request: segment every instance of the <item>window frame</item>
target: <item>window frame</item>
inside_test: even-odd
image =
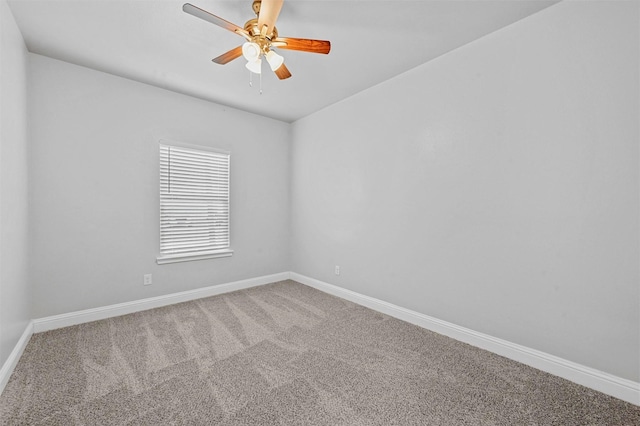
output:
[[[157,264],[161,265],[165,264],[210,259],[228,257],[233,255],[231,235],[231,152],[207,146],[188,144],[164,139],[159,141],[158,146],[158,185],[159,195],[158,202],[159,216],[158,220],[159,230],[159,238],[158,245],[160,252],[156,259]],[[224,248],[212,250],[204,250],[185,253],[162,253],[162,194],[162,146],[172,148],[172,147],[198,151],[209,152],[228,156],[228,174],[227,195],[228,193],[227,220],[228,246]]]

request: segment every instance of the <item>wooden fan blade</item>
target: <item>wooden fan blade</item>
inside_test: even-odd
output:
[[[242,56],[242,46],[239,46],[211,60],[215,63],[223,65],[241,56]]]
[[[242,28],[217,16],[212,14],[189,3],[185,3],[183,6],[183,11],[189,14],[221,27],[228,30],[236,33],[244,37],[249,40],[250,38],[249,34]]]
[[[277,77],[281,80],[287,79],[288,78],[292,76],[285,64],[283,63],[279,68],[274,71]]]
[[[271,34],[275,25],[276,21],[278,17],[283,4],[283,0],[262,0],[261,2],[259,15],[258,18],[258,29],[266,35]],[[262,31],[265,24],[267,27],[266,32]]]
[[[272,43],[272,45],[281,49],[295,50],[316,53],[327,54],[330,52],[331,46],[331,41],[295,38],[277,37]]]

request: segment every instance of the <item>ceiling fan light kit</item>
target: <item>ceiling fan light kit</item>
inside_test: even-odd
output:
[[[262,60],[259,58],[253,61],[248,61],[245,66],[247,69],[253,73],[257,74],[261,74],[261,70]]]
[[[258,60],[261,54],[261,50],[257,43],[250,42],[245,42],[242,47],[242,53],[244,57],[247,61],[252,62]]]
[[[294,38],[279,38],[275,24],[284,0],[254,0],[251,7],[258,17],[249,20],[245,23],[244,28],[238,26],[189,3],[183,4],[183,11],[194,16],[233,32],[245,38],[245,43],[213,59],[213,62],[223,65],[241,56],[247,60],[246,68],[253,73],[261,74],[262,55],[267,61],[271,69],[279,79],[283,80],[292,76],[284,63],[284,58],[271,49],[276,48],[325,54],[329,53],[331,46],[330,42],[325,40],[318,40]]]
[[[269,50],[265,56],[267,61],[269,64],[272,71],[275,71],[282,66],[284,62],[284,58],[280,55],[279,55],[272,50]]]

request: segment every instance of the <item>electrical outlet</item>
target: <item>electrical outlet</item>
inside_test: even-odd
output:
[[[335,275],[340,275],[340,267],[339,265],[335,265],[335,270],[334,268]]]
[[[145,286],[153,284],[152,283],[152,274],[145,274],[144,277],[144,284]]]

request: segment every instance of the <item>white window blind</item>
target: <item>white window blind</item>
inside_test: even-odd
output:
[[[231,255],[230,245],[229,200],[230,154],[160,144],[160,255],[157,263],[165,263],[225,256]]]

